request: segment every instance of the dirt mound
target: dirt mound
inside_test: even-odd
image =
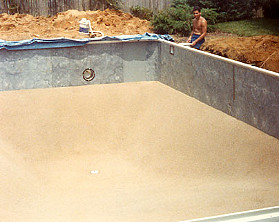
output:
[[[80,35],[78,31],[79,27],[79,21],[83,18],[89,19],[93,30],[103,32],[106,36],[110,36],[132,34],[143,34],[146,32],[151,32],[151,27],[149,22],[145,20],[142,20],[127,13],[116,10],[107,9],[104,11],[85,11],[69,10],[58,14],[52,17],[33,17],[32,15],[24,14],[19,14],[11,15],[4,13],[0,15],[0,39],[13,41],[36,38],[53,38],[57,37],[74,38],[84,38],[84,35]]]
[[[213,38],[209,38],[206,42],[202,48],[202,50],[206,51],[229,58],[235,60],[273,71],[279,72],[279,36],[265,35],[266,36],[243,37],[231,37]]]

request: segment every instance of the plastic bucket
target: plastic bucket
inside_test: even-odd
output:
[[[80,24],[79,29],[79,33],[82,34],[89,34],[89,29],[90,25],[89,20],[88,20],[84,18],[79,22]]]

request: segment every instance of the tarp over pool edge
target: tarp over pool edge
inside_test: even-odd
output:
[[[95,38],[73,39],[62,38],[44,39],[40,39],[36,38],[28,40],[14,41],[10,41],[0,40],[0,49],[15,50],[36,49],[59,48],[79,46],[82,46],[90,42],[99,41],[121,41],[144,40],[151,40],[164,39],[169,41],[173,41],[173,38],[169,35],[168,34],[162,35],[147,33],[146,33],[142,35],[138,34],[139,35],[126,35],[114,36],[112,37],[106,36],[102,38]]]

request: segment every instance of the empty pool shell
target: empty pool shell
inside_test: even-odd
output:
[[[5,215],[8,222],[11,217],[18,222],[23,213],[26,220],[33,218],[33,208],[42,214],[33,220],[40,221],[41,215],[48,214],[58,221],[67,217],[88,220],[86,214],[92,215],[95,221],[123,219],[145,221],[163,221],[168,215],[171,221],[175,217],[176,221],[258,208],[278,205],[279,194],[276,186],[278,169],[279,107],[279,74],[183,46],[161,40],[123,42],[119,41],[90,43],[82,47],[17,51],[0,51],[0,91],[23,89],[65,87],[56,89],[12,91],[0,93],[1,108],[0,145],[0,171],[10,183],[0,182],[0,192],[7,197],[0,200],[0,216]],[[22,185],[34,180],[34,190],[45,198],[39,201],[35,192],[30,198],[30,188]],[[79,87],[66,87],[120,82],[137,82],[133,83]],[[13,205],[20,206],[20,213],[13,214]],[[230,206],[227,196],[234,198],[235,206]],[[35,185],[50,182],[44,186],[47,192]],[[247,123],[269,134],[265,134],[242,122]],[[202,200],[193,206],[190,200],[198,200]],[[209,211],[215,202],[215,212]],[[228,206],[224,211],[220,211],[220,206]],[[209,199],[202,198],[207,194],[212,194]],[[250,199],[245,206],[247,193]],[[224,113],[228,114],[242,121],[232,118]],[[12,164],[13,159],[19,164]],[[241,180],[236,176],[241,173]],[[45,209],[38,202],[45,204]],[[98,76],[95,80],[95,70]]]

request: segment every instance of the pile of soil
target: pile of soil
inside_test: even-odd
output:
[[[152,30],[149,22],[145,20],[142,20],[127,13],[116,10],[107,9],[103,11],[98,10],[96,11],[85,11],[69,10],[65,12],[58,13],[57,15],[50,17],[33,17],[32,15],[24,14],[17,14],[11,15],[4,13],[0,15],[0,39],[14,41],[36,38],[53,38],[57,37],[74,38],[83,38],[86,36],[79,34],[79,21],[83,18],[90,20],[93,31],[99,31],[103,32],[105,36],[125,35],[134,34],[143,34],[146,32],[152,32]]]
[[[26,14],[19,14],[11,15],[4,13],[0,15],[0,39],[13,41],[36,38],[53,38],[57,37],[74,38],[83,38],[87,36],[79,34],[79,21],[83,18],[90,20],[93,30],[103,32],[105,36],[127,35],[138,34],[143,34],[146,32],[153,32],[149,21],[143,20],[133,16],[131,14],[116,10],[107,9],[103,11],[84,11],[70,10],[63,12],[51,17],[36,17]],[[270,36],[240,37],[221,33],[213,34],[209,33],[206,39],[206,42],[201,49],[206,51],[232,59],[277,72],[279,73],[279,36]],[[185,42],[188,38],[180,38],[174,36],[175,42]]]
[[[259,67],[273,71],[279,72],[279,36],[267,35],[262,36],[244,37],[226,36],[228,37],[219,37],[209,38],[201,49],[203,50],[232,59]]]
[[[201,46],[201,50],[205,51],[228,58],[245,63],[279,73],[279,36],[270,35],[266,35],[249,37],[240,37],[233,34],[216,32],[214,33],[209,33],[207,34],[205,43]],[[189,39],[186,37],[174,36],[175,42],[180,43],[185,42]]]

